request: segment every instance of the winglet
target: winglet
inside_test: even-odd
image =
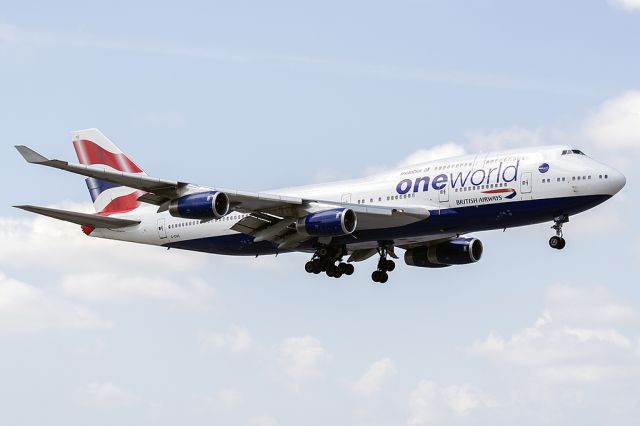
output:
[[[23,145],[16,145],[15,147],[27,162],[32,163],[44,163],[50,160],[33,150]]]

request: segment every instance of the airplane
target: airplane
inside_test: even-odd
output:
[[[85,176],[96,214],[89,214],[29,205],[13,206],[27,211],[80,225],[87,236],[224,255],[255,256],[295,252],[310,253],[312,258],[305,264],[305,272],[337,278],[354,273],[354,265],[378,254],[379,260],[371,276],[374,282],[385,283],[395,268],[396,248],[404,249],[404,263],[414,267],[437,268],[475,263],[482,258],[483,246],[480,240],[466,235],[473,232],[508,228],[553,221],[550,248],[564,249],[563,226],[571,216],[595,207],[619,192],[627,182],[625,176],[613,168],[597,161],[571,146],[544,146],[467,155],[441,159],[399,168],[365,178],[257,192],[213,187],[149,176],[96,128],[71,132],[79,164],[48,158],[21,144],[15,147],[27,162],[54,168]]]

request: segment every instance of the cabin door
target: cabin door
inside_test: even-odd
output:
[[[521,184],[521,193],[524,194],[531,194],[532,190],[532,173],[530,172],[523,172],[521,176],[520,182]]]
[[[167,238],[166,228],[165,224],[165,220],[163,217],[162,219],[158,219],[157,223],[158,233],[160,239],[164,239]]]

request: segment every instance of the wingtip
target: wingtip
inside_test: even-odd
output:
[[[27,162],[32,163],[41,163],[49,161],[48,159],[35,151],[26,146],[22,145],[14,145],[17,150],[23,157]]]

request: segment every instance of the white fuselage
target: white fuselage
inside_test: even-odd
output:
[[[356,205],[391,206],[401,208],[414,206],[428,209],[433,214],[420,225],[386,229],[381,232],[365,232],[350,240],[345,240],[345,245],[357,247],[375,246],[380,239],[416,243],[432,239],[439,234],[443,237],[476,230],[495,229],[530,224],[553,219],[555,214],[575,214],[597,205],[620,190],[625,184],[625,177],[616,170],[566,146],[530,148],[448,158],[401,168],[365,178],[279,189],[269,192],[307,199],[348,203]],[[166,211],[158,213],[155,206],[147,205],[125,214],[113,216],[141,220],[139,225],[118,230],[96,229],[91,236],[155,245],[172,246],[216,253],[235,254],[233,244],[249,245],[252,241],[239,238],[234,242],[233,236],[240,234],[230,228],[246,215],[233,211],[218,220],[204,221],[173,217]],[[200,242],[209,239],[211,243],[188,246],[189,241]],[[252,251],[239,250],[237,254],[252,254]],[[224,249],[216,250],[216,241],[221,243]]]

